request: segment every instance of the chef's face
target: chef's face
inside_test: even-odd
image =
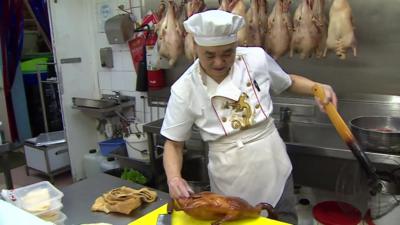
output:
[[[221,82],[228,74],[230,69],[234,62],[236,54],[236,49],[237,45],[236,42],[227,45],[217,46],[203,46],[195,45],[196,52],[198,56],[202,69],[212,78],[218,82]]]

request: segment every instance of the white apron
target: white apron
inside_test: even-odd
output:
[[[286,181],[292,170],[292,166],[286,151],[286,147],[279,134],[273,122],[273,119],[268,119],[264,122],[262,122],[250,128],[209,143],[209,159],[208,170],[210,179],[211,191],[230,196],[235,196],[243,198],[252,205],[262,202],[268,203],[275,207],[281,197]]]

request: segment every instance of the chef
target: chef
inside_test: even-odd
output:
[[[245,20],[240,16],[218,10],[210,10],[192,16],[183,23],[186,31],[193,34],[195,42],[195,48],[198,58],[173,85],[162,128],[161,133],[167,140],[164,147],[164,166],[168,182],[170,196],[173,198],[188,197],[192,190],[181,174],[184,141],[189,139],[193,123],[199,128],[202,138],[209,146],[209,158],[208,169],[211,187],[211,191],[225,195],[241,197],[253,205],[263,201],[274,206],[280,220],[296,224],[297,218],[294,207],[296,202],[293,191],[292,166],[286,151],[286,147],[274,125],[271,115],[273,108],[270,92],[277,94],[287,90],[297,94],[312,95],[312,87],[317,83],[298,75],[287,74],[262,48],[254,47],[249,48],[237,47],[237,32],[244,26]],[[322,84],[326,94],[324,101],[332,101],[336,106],[336,96],[330,86]],[[317,101],[318,106],[322,107],[321,102]]]

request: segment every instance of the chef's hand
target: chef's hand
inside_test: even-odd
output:
[[[317,104],[322,112],[325,112],[324,108],[324,104],[325,105],[330,102],[336,107],[337,107],[337,99],[336,95],[331,86],[325,84],[321,84],[321,85],[324,90],[325,95],[325,99],[321,100],[317,97],[315,97],[315,100]]]
[[[171,197],[171,198],[175,199],[189,197],[191,193],[192,194],[194,193],[193,191],[186,181],[186,180],[181,177],[174,177],[168,180],[169,193]]]

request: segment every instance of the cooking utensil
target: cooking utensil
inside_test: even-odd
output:
[[[173,217],[169,214],[159,214],[158,216],[156,225],[171,225],[172,223],[172,218],[170,217]]]
[[[351,129],[354,135],[359,142],[360,146],[364,149],[369,151],[396,154],[400,154],[400,117],[374,116],[363,116],[351,120],[350,123]]]
[[[370,189],[370,194],[377,197],[384,195],[391,199],[390,207],[385,207],[390,210],[377,213],[376,217],[381,217],[400,204],[400,200],[395,196],[400,194],[400,185],[399,176],[394,173],[389,173],[392,177],[388,176],[384,176],[382,172],[378,172],[375,166],[371,162],[354,137],[352,133],[337,111],[334,105],[330,101],[323,106],[327,114],[340,136],[346,143],[360,164],[366,175],[368,185]],[[314,96],[321,100],[325,99],[324,89],[318,84],[313,87]],[[365,186],[361,184],[357,185],[355,179],[344,179],[348,181],[341,184],[345,185],[341,188],[344,190],[347,182],[352,182],[355,186],[357,190],[360,190],[360,186]],[[357,175],[358,180],[362,181],[362,176]],[[355,188],[351,189],[355,193]],[[378,208],[382,209],[379,205]]]
[[[374,165],[373,166],[364,151],[362,151],[360,146],[350,130],[342,118],[339,114],[335,107],[331,102],[327,102],[323,106],[329,118],[336,129],[340,136],[345,142],[356,158],[365,172],[369,180],[368,182],[370,186],[372,194],[374,194],[382,190],[382,186],[381,181],[378,177],[376,173],[376,169]],[[321,100],[321,101],[325,99],[325,94],[324,89],[318,84],[313,87],[314,95]]]
[[[159,214],[158,216],[156,225],[171,225],[172,223],[172,213],[173,209],[172,208],[172,204],[168,204],[167,207],[167,214]]]
[[[210,225],[212,221],[205,221],[197,220],[184,213],[183,211],[175,211],[172,215],[172,219],[173,225]],[[157,209],[134,221],[128,225],[150,225],[157,224],[157,220],[160,214],[167,214],[167,203]],[[230,225],[284,225],[288,223],[286,223],[269,219],[261,216],[257,218],[238,220],[229,222]]]

